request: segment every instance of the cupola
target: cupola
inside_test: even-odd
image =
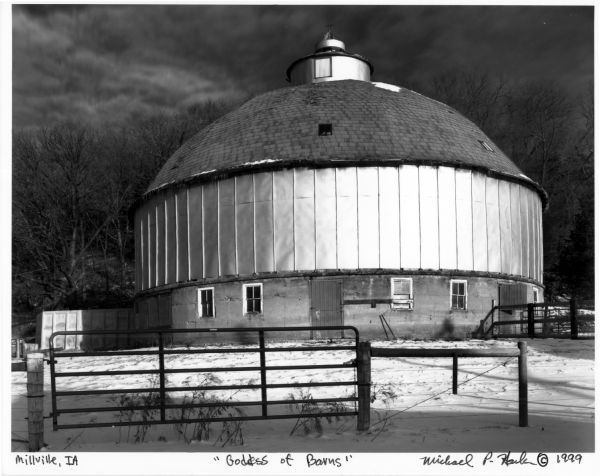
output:
[[[373,68],[370,62],[360,55],[348,53],[343,41],[334,37],[330,29],[317,44],[313,54],[298,59],[289,66],[286,73],[286,79],[294,85],[316,83],[341,80],[351,80],[370,81]]]

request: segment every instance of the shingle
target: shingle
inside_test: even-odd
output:
[[[248,163],[267,160],[288,161],[304,160],[308,167],[313,160],[345,160],[364,165],[370,161],[389,160],[461,164],[468,167],[480,167],[517,177],[522,173],[511,160],[481,131],[470,121],[446,105],[406,89],[397,92],[377,87],[366,81],[347,80],[326,82],[279,89],[255,97],[236,110],[215,121],[190,139],[168,160],[148,189],[147,193],[167,184],[175,184],[203,172],[241,167]],[[332,123],[333,136],[318,137],[318,123]],[[492,146],[494,152],[485,151],[478,140],[483,140]]]

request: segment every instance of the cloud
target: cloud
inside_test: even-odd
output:
[[[349,50],[367,56],[375,68],[374,80],[412,87],[426,84],[432,77],[449,69],[477,69],[517,80],[542,78],[555,80],[575,91],[582,88],[593,76],[593,7],[539,7],[369,6],[230,6],[216,5],[178,6],[100,5],[82,6],[14,5],[13,10],[13,120],[16,127],[44,126],[64,119],[100,122],[126,121],[154,111],[175,111],[209,99],[247,96],[287,85],[284,81],[285,70],[294,59],[310,53],[329,25],[333,24],[334,33],[345,41]]]

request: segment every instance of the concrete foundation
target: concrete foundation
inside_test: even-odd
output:
[[[342,275],[315,277],[271,277],[249,281],[214,282],[176,288],[156,294],[140,295],[137,300],[135,322],[138,329],[172,328],[177,329],[295,326],[311,326],[315,320],[315,305],[311,305],[310,281],[334,279],[341,282],[340,324],[354,326],[359,330],[361,339],[381,339],[386,337],[381,316],[386,320],[397,338],[434,339],[464,339],[470,337],[492,306],[492,302],[498,303],[498,287],[500,283],[526,286],[528,301],[532,301],[534,288],[539,289],[539,296],[544,295],[540,287],[516,280],[474,276],[422,275],[391,275]],[[407,277],[412,279],[414,306],[412,310],[392,308],[391,278]],[[263,283],[262,312],[257,314],[243,314],[243,283]],[[175,343],[223,342],[245,340],[243,335],[209,333],[201,334],[176,334]],[[451,309],[450,279],[462,279],[467,281],[467,309]],[[198,306],[198,290],[205,287],[214,287],[214,317],[201,317]],[[283,332],[266,336],[271,339],[299,338],[298,334]]]

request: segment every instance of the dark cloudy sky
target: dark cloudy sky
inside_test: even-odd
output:
[[[407,86],[425,85],[432,76],[453,68],[486,71],[515,81],[542,78],[557,81],[575,94],[584,90],[593,77],[593,7],[373,6],[124,6],[99,5],[80,7],[58,6],[23,6],[13,5],[13,123],[15,127],[47,126],[62,120],[88,121],[94,123],[131,121],[157,111],[173,112],[210,98],[239,98],[287,85],[284,78],[285,69],[297,57],[311,53],[329,24],[333,24],[334,34],[344,40],[349,51],[368,57],[376,69],[372,80]]]

